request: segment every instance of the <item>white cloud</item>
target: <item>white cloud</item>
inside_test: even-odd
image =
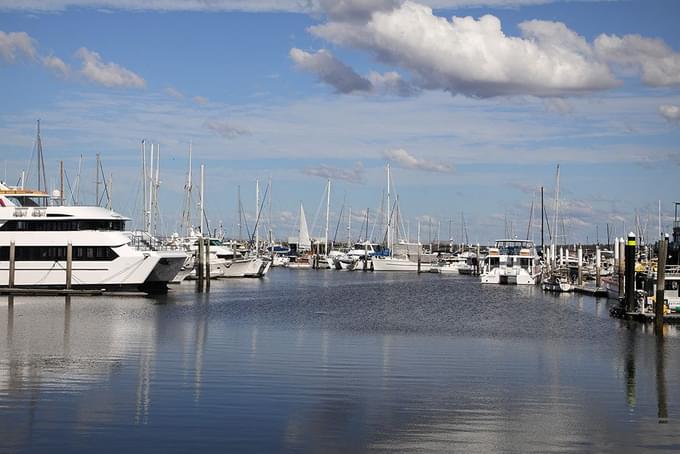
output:
[[[366,92],[370,91],[372,87],[371,82],[358,74],[350,67],[339,60],[326,50],[322,49],[312,54],[297,48],[292,48],[289,53],[290,57],[299,69],[313,73],[323,82],[328,84],[335,88],[336,92],[341,93]]]
[[[357,162],[354,168],[350,169],[334,167],[326,165],[310,166],[305,167],[302,172],[307,175],[320,177],[329,179],[346,181],[352,183],[364,183],[366,178],[363,164],[361,162]]]
[[[403,168],[409,169],[420,170],[429,172],[448,173],[453,171],[453,166],[444,163],[440,163],[417,158],[410,154],[405,149],[395,149],[383,152],[383,157],[387,160]]]
[[[205,126],[211,131],[225,138],[230,139],[234,139],[240,136],[247,135],[251,132],[243,128],[238,127],[226,121],[211,120],[205,122]]]
[[[569,114],[573,112],[573,107],[568,101],[563,98],[544,98],[543,103],[546,111],[563,115]]]
[[[381,94],[393,95],[406,97],[416,95],[420,90],[409,82],[403,79],[399,73],[392,71],[381,74],[373,71],[369,74],[368,78],[372,85],[374,92]]]
[[[659,108],[659,112],[666,120],[680,122],[680,106],[676,105],[660,105]]]
[[[67,78],[70,73],[70,69],[69,65],[59,58],[53,55],[48,55],[50,56],[43,57],[42,60],[43,65],[53,71],[58,75],[63,78]]]
[[[34,41],[26,32],[6,32],[0,31],[0,58],[8,63],[12,63],[16,60],[17,54],[21,54],[32,59],[35,59],[36,51]]]
[[[184,98],[184,94],[180,91],[174,87],[170,86],[169,86],[164,89],[165,93],[172,97],[176,99],[182,99]]]
[[[322,49],[312,54],[293,47],[289,54],[291,58],[296,64],[297,68],[315,74],[319,80],[333,87],[337,93],[360,93],[405,96],[412,96],[418,93],[419,89],[401,77],[399,73],[392,71],[381,74],[371,70],[367,78],[358,74],[350,67],[335,57],[327,49]]]
[[[204,105],[208,104],[209,100],[205,97],[201,96],[194,96],[193,99],[194,102],[199,105]]]
[[[597,37],[594,43],[596,52],[602,60],[615,64],[638,69],[641,74],[641,78],[644,83],[651,86],[675,86],[680,85],[680,53],[675,52],[660,39],[646,38],[636,34],[620,36],[603,34]]]
[[[598,60],[588,42],[560,22],[531,21],[520,24],[522,37],[510,37],[503,33],[499,19],[491,15],[484,16],[477,20],[471,17],[454,17],[450,20],[434,15],[431,8],[411,1],[406,1],[396,10],[374,12],[369,21],[331,21],[310,28],[311,33],[333,43],[367,50],[383,61],[407,69],[421,88],[440,89],[477,97],[524,94],[550,97],[594,91],[615,87],[618,83],[606,64]]]
[[[82,47],[77,51],[76,56],[81,59],[83,64],[80,73],[87,79],[98,84],[109,87],[123,87],[144,88],[146,84],[145,80],[141,77],[133,72],[113,62],[103,63],[99,54]]]

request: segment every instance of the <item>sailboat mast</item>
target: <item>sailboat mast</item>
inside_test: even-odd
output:
[[[100,155],[98,152],[96,155],[96,192],[95,205],[98,206],[100,205]]]
[[[553,224],[554,228],[553,243],[557,243],[558,229],[559,203],[559,189],[560,171],[560,167],[557,163],[556,179],[555,200],[555,209],[554,222]]]
[[[273,232],[272,201],[273,195],[272,178],[270,173],[268,184],[268,188],[267,192],[269,196],[268,201],[268,208],[269,214],[268,212],[269,240],[269,244],[272,248],[273,252]]]
[[[390,189],[390,165],[388,162],[387,167],[387,199],[386,222],[387,233],[386,237],[387,243],[387,247],[390,251],[390,256],[391,254],[391,205],[390,200],[391,196]]]
[[[331,182],[329,178],[327,185],[327,200],[326,215],[325,238],[325,248],[324,250],[326,255],[328,255],[328,239],[329,227],[330,205]]]
[[[255,248],[256,256],[259,255],[259,227],[260,207],[259,184],[259,177],[256,180],[256,205],[255,220],[256,218],[255,225]]]
[[[142,229],[146,229],[147,225],[147,208],[146,185],[146,177],[147,173],[146,166],[146,147],[145,140],[142,140],[141,144],[142,160],[142,200],[143,204],[142,210],[143,224]],[[79,174],[79,180],[80,178],[80,172]]]
[[[200,205],[199,203],[200,228],[201,236],[204,236],[204,164],[201,164],[200,167]]]
[[[47,191],[47,187],[44,161],[43,150],[40,132],[40,120],[37,120],[37,134],[36,139],[37,161],[37,168],[38,191]]]
[[[238,217],[239,219],[238,224],[239,234],[238,239],[240,243],[242,240],[242,206],[240,189],[240,185],[237,186],[238,208]]]
[[[541,251],[544,251],[544,213],[545,215],[544,208],[544,189],[542,185],[541,188],[541,221],[542,219],[541,226]]]
[[[347,229],[348,233],[347,242],[347,246],[348,248],[351,247],[351,207],[349,207],[348,212],[348,224]]]
[[[152,142],[151,146],[149,162],[148,182],[149,186],[148,203],[148,215],[147,219],[146,232],[150,234],[151,233],[152,217],[154,190],[153,189],[154,158],[154,145]]]

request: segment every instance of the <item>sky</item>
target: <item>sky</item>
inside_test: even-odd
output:
[[[244,237],[254,224],[256,178],[264,201],[263,223],[279,240],[295,235],[301,202],[314,237],[324,235],[326,180],[331,179],[331,237],[347,238],[348,215],[351,207],[351,238],[357,241],[367,209],[375,239],[384,228],[377,219],[386,188],[386,165],[390,164],[392,203],[398,198],[401,232],[415,241],[420,223],[421,240],[461,241],[463,218],[469,242],[486,244],[505,236],[540,240],[540,190],[543,186],[546,217],[554,224],[556,169],[559,163],[559,234],[570,243],[603,241],[631,230],[640,230],[651,241],[671,227],[674,203],[680,196],[680,2],[669,0],[562,0],[261,0],[157,0],[142,2],[127,0],[0,0],[0,178],[15,185],[25,170],[28,185],[35,186],[35,121],[39,119],[50,188],[59,187],[59,161],[63,159],[70,187],[80,178],[80,203],[95,202],[95,156],[99,152],[105,174],[111,179],[112,207],[139,224],[141,209],[141,142],[158,144],[161,153],[159,198],[161,234],[176,232],[182,213],[190,143],[193,152],[194,206],[198,198],[199,164],[205,164],[205,214],[212,229],[222,225],[227,236],[238,236],[238,193],[249,225],[240,227]]]

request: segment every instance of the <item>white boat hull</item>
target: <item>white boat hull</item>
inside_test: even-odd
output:
[[[374,257],[372,260],[373,271],[387,271],[418,272],[418,263],[405,259],[389,257],[383,258],[378,258]],[[431,267],[431,263],[421,263],[420,272],[429,272]]]

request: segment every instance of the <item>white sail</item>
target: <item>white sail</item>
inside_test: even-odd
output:
[[[299,237],[298,238],[298,250],[311,250],[311,242],[308,229],[305,215],[304,210],[301,203],[300,212]]]

